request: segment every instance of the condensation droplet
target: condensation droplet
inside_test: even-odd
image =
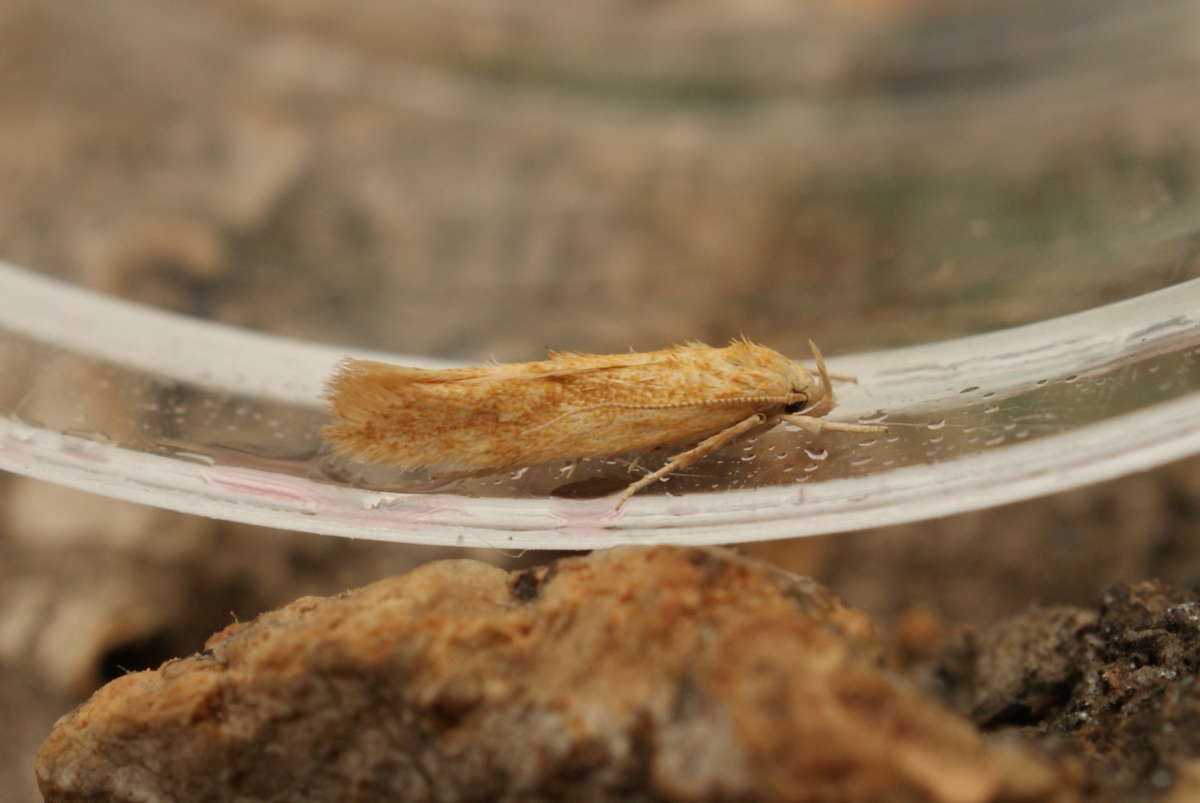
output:
[[[996,446],[1001,444],[1005,442],[1006,438],[1002,435],[988,439],[984,443],[985,446]]]
[[[979,386],[968,386],[960,391],[960,394],[965,394],[980,390]]]
[[[929,423],[926,425],[927,429],[935,431],[944,428],[946,425],[946,419],[941,419],[941,420],[934,422]]]
[[[828,450],[819,448],[806,448],[804,450],[805,454],[812,460],[822,461],[828,458],[829,453]]]
[[[876,412],[868,416],[861,416],[857,419],[859,423],[870,424],[878,424],[884,422],[888,417],[888,412],[881,410],[877,410]]]
[[[1001,406],[997,405],[991,405],[984,409],[984,413],[993,414],[999,412]]]

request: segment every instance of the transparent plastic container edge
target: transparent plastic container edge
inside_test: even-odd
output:
[[[520,549],[589,549],[625,543],[725,543],[831,533],[923,519],[1030,498],[1132,473],[1200,452],[1200,395],[1193,380],[1200,369],[1200,279],[1082,313],[993,333],[903,349],[837,357],[837,370],[859,378],[842,392],[837,418],[851,420],[886,411],[889,425],[991,400],[1018,397],[1061,377],[1104,377],[1110,393],[1134,399],[1119,412],[1023,442],[1007,443],[950,459],[875,471],[861,477],[720,491],[637,496],[618,512],[611,496],[593,499],[533,498],[479,498],[453,493],[402,493],[368,490],[300,476],[155,453],[29,423],[13,409],[0,410],[0,469],[104,495],[210,517],[315,533],[412,543]],[[240,330],[152,309],[51,280],[0,262],[0,330],[53,349],[224,392],[319,410],[324,379],[343,356],[367,356],[407,365],[441,367],[447,362],[404,355],[370,354]],[[1189,375],[1139,405],[1138,384],[1156,380],[1138,366],[1164,355],[1179,356],[1173,370]]]

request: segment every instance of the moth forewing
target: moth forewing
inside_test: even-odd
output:
[[[619,499],[618,507],[637,490],[700,459],[758,427],[784,419],[815,432],[824,429],[875,433],[885,428],[865,425],[840,425],[820,420],[834,405],[832,389],[820,352],[813,346],[820,379],[776,351],[740,339],[721,349],[693,343],[653,352],[606,355],[555,352],[546,360],[527,363],[488,365],[436,371],[347,359],[328,382],[327,395],[336,420],[321,431],[333,452],[406,470],[427,469],[436,473],[484,472],[511,469],[552,461],[616,455],[677,443],[695,443],[656,472],[630,484]]]

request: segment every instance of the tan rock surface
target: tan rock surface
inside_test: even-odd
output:
[[[795,800],[1062,801],[1076,799],[1062,773],[1014,748],[989,746],[966,721],[934,706],[904,683],[880,671],[873,624],[814,583],[718,549],[621,548],[515,573],[467,560],[442,561],[332,598],[309,597],[214,635],[202,653],[113,681],[59,723],[41,750],[36,771],[46,800],[547,800]]]

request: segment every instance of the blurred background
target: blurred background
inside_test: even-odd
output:
[[[0,258],[131,300],[249,328],[318,341],[455,359],[537,360],[546,347],[604,352],[655,348],[692,338],[718,343],[741,333],[798,356],[811,336],[830,354],[929,342],[1060,316],[1200,276],[1200,11],[1194,1],[858,0],[588,0],[562,6],[515,1],[109,0],[104,3],[8,0],[0,6]],[[307,593],[334,593],[454,552],[332,539],[197,519],[4,475],[0,477],[0,788],[35,801],[31,756],[55,719],[106,679],[196,650],[211,631]],[[1191,461],[1048,499],[879,531],[747,546],[745,550],[819,579],[880,619],[889,639],[986,623],[1037,602],[1091,602],[1106,584],[1158,576],[1181,585],[1199,585],[1200,462]],[[502,566],[542,562],[552,555],[473,552]]]

